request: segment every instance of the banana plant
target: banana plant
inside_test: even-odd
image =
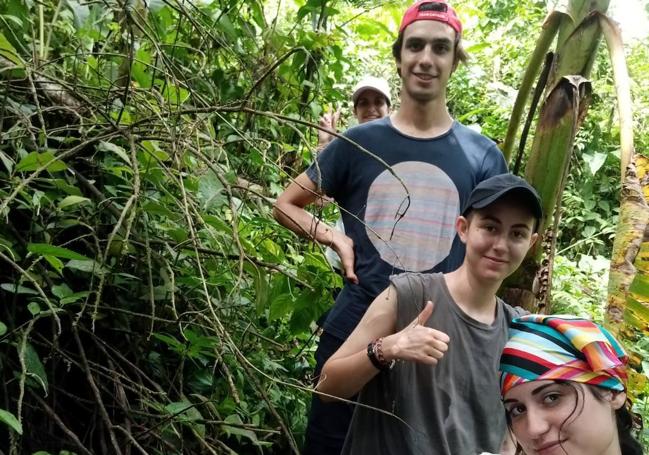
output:
[[[608,47],[615,78],[620,122],[621,150],[621,178],[622,186],[620,216],[611,264],[607,318],[614,325],[626,321],[633,326],[646,329],[649,325],[649,273],[647,263],[649,255],[649,211],[647,207],[647,195],[643,194],[640,180],[644,174],[637,173],[633,137],[630,86],[619,29],[606,15],[611,0],[570,0],[565,9],[552,12],[545,20],[539,39],[527,65],[512,113],[503,149],[506,159],[513,163],[514,172],[519,172],[529,133],[539,104],[540,109],[532,143],[524,173],[525,178],[538,190],[543,201],[544,214],[539,231],[544,233],[544,241],[537,244],[517,274],[506,283],[505,298],[534,311],[549,312],[552,266],[557,227],[560,220],[560,203],[569,169],[575,136],[587,113],[591,98],[592,86],[588,79],[603,35]],[[532,98],[515,154],[514,150],[530,95]]]

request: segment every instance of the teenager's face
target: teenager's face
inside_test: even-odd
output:
[[[402,78],[402,103],[406,97],[419,102],[428,102],[445,96],[448,80],[454,68],[454,51],[455,31],[448,25],[441,22],[429,20],[420,20],[412,23],[404,31],[401,53],[401,61],[396,63]]]
[[[366,89],[359,96],[354,107],[354,114],[360,124],[373,120],[382,118],[388,115],[389,108],[385,96],[376,90]]]
[[[527,455],[620,455],[620,449],[614,412],[624,404],[626,397],[624,393],[614,393],[610,391],[602,391],[602,399],[597,399],[590,388],[576,383],[559,383],[547,380],[529,382],[513,387],[504,398],[504,405],[511,422],[511,429]]]
[[[528,250],[536,240],[538,235],[533,232],[535,220],[528,210],[518,205],[514,205],[506,198],[494,203],[483,209],[474,210],[466,217],[459,217],[456,226],[460,239],[466,244],[466,251],[465,262],[475,276],[488,281],[499,281],[503,280],[517,269],[522,262]]]

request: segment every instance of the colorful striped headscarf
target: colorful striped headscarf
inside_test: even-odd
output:
[[[527,315],[513,320],[510,329],[510,338],[503,351],[500,362],[502,397],[514,386],[527,382],[539,380],[562,380],[594,385],[618,391],[625,391],[627,355],[621,346],[606,329],[590,321],[575,316]]]

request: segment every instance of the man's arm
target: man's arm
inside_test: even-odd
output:
[[[433,312],[433,302],[428,302],[423,310],[409,325],[399,332],[395,333],[397,316],[397,293],[394,287],[390,286],[380,294],[371,304],[357,327],[334,355],[324,364],[316,390],[336,397],[349,398],[359,392],[379,371],[373,364],[367,354],[367,345],[380,337],[384,337],[382,345],[383,354],[386,361],[397,360],[414,361],[431,365],[435,365],[448,349],[448,336],[444,333],[424,325]],[[332,400],[323,396],[323,400]]]
[[[329,246],[339,255],[345,276],[350,281],[357,284],[358,280],[354,272],[354,256],[352,239],[340,231],[331,227],[305,210],[304,207],[323,197],[318,194],[316,184],[308,177],[306,173],[302,173],[290,184],[278,198],[273,209],[273,215],[278,222],[302,237],[308,237],[325,246]]]

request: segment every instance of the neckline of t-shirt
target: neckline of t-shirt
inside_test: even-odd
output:
[[[498,323],[501,313],[501,307],[499,299],[496,296],[496,312],[493,323],[490,325],[479,321],[466,314],[453,298],[447,285],[444,274],[440,273],[441,288],[446,297],[449,302],[452,309],[459,317],[469,324],[482,330],[489,331],[493,331],[498,329]]]
[[[433,137],[424,138],[412,136],[406,134],[401,131],[394,126],[391,120],[391,116],[389,115],[384,118],[387,125],[399,135],[410,140],[419,141],[431,141],[440,140],[445,138],[451,134],[459,123],[456,119],[452,119],[452,123],[449,129],[445,132],[437,136]]]

